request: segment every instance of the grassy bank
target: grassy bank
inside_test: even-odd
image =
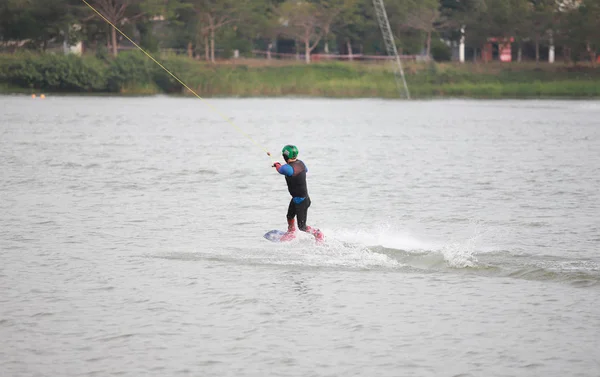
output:
[[[161,63],[202,96],[282,96],[365,97],[398,98],[398,92],[389,63],[379,64],[328,62],[307,64],[292,62],[240,61],[215,65],[175,56],[160,57]],[[415,98],[454,97],[487,98],[581,98],[600,97],[600,70],[589,67],[568,67],[560,63],[551,65],[489,63],[491,64],[419,64],[406,64],[405,71],[411,95]],[[104,60],[89,56],[81,58],[75,56],[22,54],[12,55],[0,55],[0,92],[7,93],[100,93],[141,95],[162,93],[175,94],[190,94],[186,89],[149,59],[139,52],[119,54],[118,58]]]

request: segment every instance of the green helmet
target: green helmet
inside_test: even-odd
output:
[[[292,145],[287,145],[283,147],[282,152],[283,157],[286,161],[289,159],[293,159],[297,158],[298,154],[298,150],[296,146]]]

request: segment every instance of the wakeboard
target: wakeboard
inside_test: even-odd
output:
[[[295,237],[295,236],[290,238],[284,239],[281,238],[286,234],[286,232],[279,230],[272,230],[264,234],[264,238],[270,241],[275,242],[288,242],[296,238]],[[317,244],[322,244],[323,242],[322,236],[321,239],[317,240]]]
[[[264,234],[264,238],[265,238],[270,241],[275,242],[286,242],[281,240],[282,237],[286,232],[279,230],[272,230]]]

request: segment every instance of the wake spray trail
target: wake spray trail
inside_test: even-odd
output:
[[[271,156],[270,152],[264,147],[247,134],[230,119],[224,115],[213,106],[205,100],[192,89],[160,63],[156,59],[137,44],[115,25],[85,0],[81,0],[85,4],[100,17],[143,53],[166,72],[196,97],[206,103],[213,111],[219,115],[239,132],[255,144],[266,152],[267,156]],[[274,159],[270,162],[275,163]]]
[[[480,224],[476,222],[471,224],[474,228],[466,239],[450,240],[426,241],[413,235],[408,231],[398,231],[392,228],[387,224],[379,225],[369,229],[350,230],[344,229],[326,230],[329,235],[342,243],[350,247],[362,246],[375,253],[381,253],[387,255],[401,263],[415,267],[427,269],[450,268],[477,268],[479,264],[477,257],[481,240],[483,234],[480,228]]]

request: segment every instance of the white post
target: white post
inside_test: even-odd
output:
[[[548,59],[549,63],[554,63],[555,59],[555,47],[554,47],[552,31],[549,31],[550,37],[549,58],[548,56]]]
[[[465,38],[464,33],[465,27],[464,24],[461,28],[461,36],[459,48],[459,59],[460,63],[464,63],[465,59]]]
[[[75,45],[70,47],[70,53],[72,53],[81,56],[83,52],[83,43],[80,41],[75,44]]]

